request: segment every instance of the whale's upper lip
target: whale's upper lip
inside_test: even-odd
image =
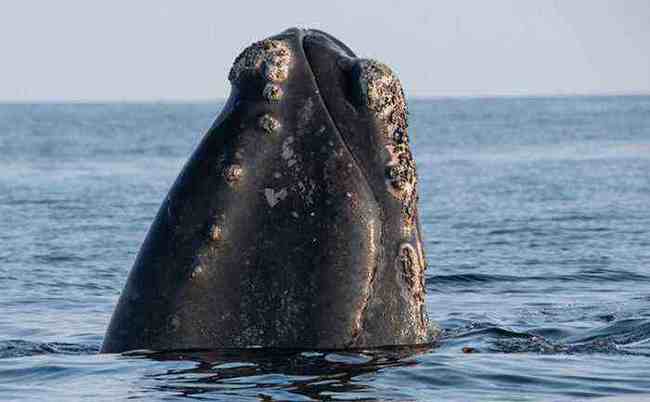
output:
[[[374,157],[369,159],[367,152],[359,152],[359,143],[365,144],[364,148],[370,153],[375,152],[365,139],[364,129],[358,129],[367,125],[367,120],[360,117],[358,86],[352,73],[353,67],[361,61],[349,47],[331,35],[322,31],[314,29],[294,29],[300,39],[305,59],[319,93],[320,100],[338,136],[351,156],[356,169],[361,173],[376,199],[375,189],[370,178],[375,173],[373,167],[376,162]],[[364,128],[372,130],[370,126]]]
[[[371,189],[374,198],[376,199],[367,170],[368,164],[359,160],[360,156],[356,154],[355,150],[346,134],[346,130],[342,130],[341,124],[346,124],[342,116],[336,114],[334,110],[329,107],[334,102],[344,102],[350,111],[355,110],[353,89],[350,75],[351,67],[359,60],[353,51],[342,42],[326,32],[314,29],[302,29],[293,28],[299,36],[305,59],[319,93],[319,97],[328,116],[332,123],[337,135],[351,156],[355,166]],[[322,86],[324,82],[330,89],[337,85],[342,91],[334,93],[343,95],[332,97],[331,92]]]

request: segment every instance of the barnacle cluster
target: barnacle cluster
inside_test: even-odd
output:
[[[223,172],[223,175],[226,181],[229,185],[234,186],[241,178],[244,174],[244,171],[241,165],[237,164],[233,164],[226,167]]]
[[[268,114],[264,114],[260,119],[258,123],[260,127],[268,134],[272,134],[276,132],[280,129],[281,125],[277,119],[272,116]]]
[[[271,104],[281,101],[284,94],[282,83],[287,80],[292,59],[292,53],[286,42],[274,39],[265,39],[265,40],[254,43],[244,50],[235,60],[229,74],[229,81],[235,86],[240,85],[246,78],[263,79],[264,85],[261,94],[266,101]],[[258,127],[269,134],[277,132],[281,127],[280,123],[272,114],[267,113],[258,120]]]
[[[372,60],[362,60],[360,64],[360,77],[361,95],[369,110],[375,114],[380,121],[384,131],[387,147],[391,156],[391,160],[386,167],[386,176],[389,183],[392,188],[391,192],[402,201],[403,211],[409,221],[413,221],[417,199],[417,193],[416,188],[417,178],[415,162],[409,147],[409,139],[407,131],[407,108],[404,93],[399,80],[389,67],[382,63]]]
[[[402,276],[405,282],[406,282],[413,293],[413,297],[420,302],[424,302],[424,294],[425,290],[424,285],[424,277],[419,264],[415,249],[410,244],[406,243],[400,246],[399,252],[397,257],[402,269]]]
[[[267,80],[274,82],[284,82],[287,78],[292,56],[291,52],[287,44],[283,41],[271,39],[265,39],[265,40],[254,43],[244,50],[235,60],[229,74],[229,80],[234,85],[239,84],[247,74],[261,74]]]

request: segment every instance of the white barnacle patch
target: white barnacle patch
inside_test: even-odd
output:
[[[369,219],[366,226],[368,231],[368,239],[369,249],[370,255],[376,255],[377,251],[377,246],[378,242],[376,230],[375,220],[373,219]]]
[[[294,137],[293,136],[289,136],[283,141],[282,148],[282,153],[281,155],[283,159],[287,160],[291,159],[294,154],[294,152],[291,146],[291,145],[294,141]]]
[[[217,241],[221,240],[223,236],[223,232],[220,226],[216,224],[214,225],[213,225],[210,231],[210,238],[215,241]]]
[[[194,267],[191,274],[191,279],[196,279],[202,274],[204,270],[202,266],[200,265],[198,265]]]
[[[288,45],[284,41],[269,39],[254,43],[244,50],[236,59],[229,73],[229,80],[234,85],[238,85],[246,75],[255,74],[262,74],[265,79],[275,82],[280,82],[286,80],[292,59],[292,54]]]
[[[298,188],[300,192],[304,192],[306,188],[305,184],[301,181],[300,180],[297,184]]]
[[[398,79],[389,67],[382,63],[374,60],[360,60],[361,73],[359,79],[361,94],[369,110],[374,112],[384,121],[389,122],[393,111],[400,115],[405,115],[406,106],[401,85]]]
[[[387,188],[390,194],[402,202],[402,210],[405,216],[407,225],[413,224],[415,217],[415,205],[417,201],[417,189],[416,191],[417,179],[416,168],[414,160],[407,144],[399,144],[388,151],[391,153],[391,159],[385,167],[385,173]]]
[[[223,175],[227,183],[232,186],[236,184],[242,177],[244,173],[242,166],[238,164],[233,164],[226,167],[223,172]]]
[[[420,264],[420,260],[414,247],[408,243],[402,243],[399,247],[396,263],[397,267],[401,268],[398,271],[406,288],[404,290],[403,297],[408,298],[413,298],[421,304],[424,300],[424,292],[425,294],[423,268]]]
[[[266,133],[271,134],[275,133],[280,129],[281,125],[278,120],[269,114],[265,114],[260,118],[258,123],[260,128],[262,128]]]
[[[288,63],[276,62],[276,60],[272,60],[270,61],[266,61],[263,65],[263,74],[265,78],[271,81],[276,82],[280,82],[285,81],[288,77],[289,68]]]
[[[276,205],[282,200],[286,198],[288,194],[287,190],[284,188],[278,191],[271,188],[265,188],[264,193],[266,199],[268,204],[272,209]]]
[[[270,102],[275,102],[279,101],[282,97],[283,95],[283,91],[281,87],[277,85],[269,83],[265,87],[263,91],[263,95],[266,100]]]
[[[410,196],[414,190],[415,182],[415,169],[408,165],[401,163],[393,163],[386,166],[387,185],[389,185],[389,189],[395,197],[401,199]]]

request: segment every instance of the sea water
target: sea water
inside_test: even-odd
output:
[[[466,401],[582,400],[602,396],[639,397],[650,392],[650,97],[601,97],[415,99],[410,102],[410,132],[419,175],[421,216],[428,267],[426,276],[428,312],[444,331],[439,343],[430,347],[340,352],[257,350],[164,353],[98,354],[107,323],[145,233],[180,168],[220,110],[221,103],[177,104],[0,104],[0,400],[174,400],[186,398],[231,401],[261,400]]]

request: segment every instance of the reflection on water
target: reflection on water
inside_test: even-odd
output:
[[[208,393],[235,397],[258,396],[263,400],[326,400],[332,397],[347,399],[361,400],[365,397],[395,399],[409,398],[407,394],[401,393],[396,389],[385,389],[381,396],[377,394],[379,390],[372,386],[374,374],[383,369],[416,366],[416,357],[432,350],[433,346],[416,346],[412,347],[398,347],[352,351],[308,351],[273,349],[235,349],[157,352],[138,351],[124,354],[130,358],[136,357],[166,362],[175,361],[192,362],[194,367],[173,369],[148,375],[148,379],[155,381],[152,390],[170,392],[176,395],[193,396]]]

